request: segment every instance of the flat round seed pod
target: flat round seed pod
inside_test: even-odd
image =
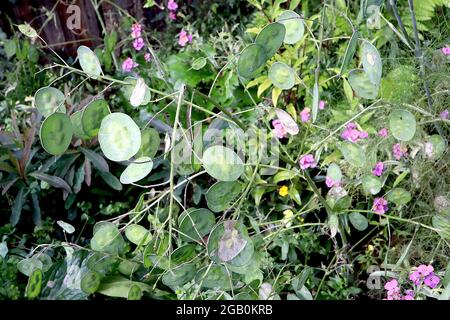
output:
[[[161,141],[158,131],[152,128],[148,128],[141,131],[141,145],[139,150],[136,156],[139,157],[148,157],[153,158],[156,154],[159,148]]]
[[[105,156],[112,161],[124,161],[128,160],[138,152],[141,144],[141,133],[139,128],[131,117],[123,113],[111,113],[102,120],[98,135],[100,146]]]
[[[380,55],[378,51],[372,44],[365,40],[362,45],[362,60],[363,68],[367,75],[370,81],[377,86],[380,84],[382,73],[382,63]]]
[[[125,235],[128,240],[134,244],[139,245],[146,245],[151,239],[151,235],[147,229],[140,225],[136,224],[129,224],[125,230]]]
[[[148,157],[141,157],[136,159],[133,163],[130,163],[127,167],[122,173],[120,177],[120,182],[123,184],[130,184],[138,181],[146,177],[151,171],[153,167],[153,161]]]
[[[378,96],[379,86],[371,82],[368,76],[364,70],[360,69],[354,69],[349,72],[348,81],[353,90],[355,91],[358,96],[367,99],[374,99]]]
[[[286,30],[284,39],[284,43],[290,44],[294,44],[298,42],[302,38],[304,34],[304,25],[303,20],[297,13],[293,11],[288,10],[281,13],[278,18],[277,22],[281,23],[285,26]]]
[[[290,114],[285,111],[281,109],[275,108],[275,112],[278,118],[282,123],[286,131],[287,132],[292,135],[295,135],[299,133],[299,128],[297,124],[291,116]]]
[[[88,271],[81,279],[80,286],[83,291],[89,294],[92,294],[96,292],[100,285],[101,279],[101,277],[99,273],[95,271]]]
[[[190,242],[197,241],[201,241],[203,237],[209,233],[212,229],[215,223],[215,217],[213,213],[207,209],[201,208],[197,209],[191,210],[187,212],[185,211],[179,219],[180,223],[179,222],[180,237],[183,241]]]
[[[266,54],[265,49],[261,46],[257,44],[251,44],[243,49],[239,57],[237,67],[239,75],[243,77],[248,79],[253,77],[259,69],[263,66],[266,61]]]
[[[81,121],[82,118],[83,110],[81,110],[74,113],[70,116],[70,118],[72,125],[74,133],[74,135],[78,138],[85,139],[89,139],[90,137],[84,132]]]
[[[398,109],[391,112],[389,119],[389,125],[393,136],[397,139],[403,141],[407,141],[411,140],[414,136],[416,131],[416,121],[414,115],[410,112],[406,110],[402,110]]]
[[[89,104],[85,106],[82,112],[81,120],[82,128],[85,134],[91,137],[95,137],[98,133],[103,118],[110,114],[110,110],[107,102],[103,99],[99,99],[90,102]]]
[[[41,114],[45,117],[49,116],[55,112],[64,113],[67,111],[64,105],[65,97],[63,93],[59,90],[53,87],[43,87],[36,91],[34,98],[34,102],[36,107]]]
[[[85,46],[81,46],[77,48],[78,59],[81,67],[83,71],[93,78],[97,78],[102,72],[101,66],[98,58],[94,52],[89,48]]]
[[[37,297],[40,293],[41,292],[43,275],[42,270],[38,269],[35,269],[30,276],[28,280],[28,283],[26,289],[26,294],[27,298],[32,299]]]
[[[241,175],[243,173],[244,167],[243,163],[239,156],[232,150],[228,148],[221,146],[214,146],[207,148],[203,155],[203,166],[209,175],[220,181],[233,181],[238,179]]]
[[[72,139],[73,133],[73,129],[72,124],[70,118],[66,114],[60,113],[54,113],[44,120],[41,126],[40,131],[40,138],[42,146],[44,150],[53,155],[59,155],[65,152],[68,148]]]
[[[276,62],[272,64],[272,65],[269,71],[268,76],[272,83],[277,87],[281,89],[286,90],[291,89],[295,84],[295,71],[290,67],[284,63],[280,62]]]
[[[286,29],[284,25],[280,23],[274,22],[276,23],[271,23],[267,25],[260,31],[255,40],[255,43],[263,47],[265,52],[266,60],[269,59],[276,53],[283,43],[286,31]]]
[[[208,208],[214,212],[220,212],[226,209],[228,209],[232,202],[240,193],[242,189],[241,184],[236,181],[218,181],[212,186],[207,190],[206,197]]]

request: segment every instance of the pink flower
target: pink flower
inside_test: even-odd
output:
[[[414,271],[414,272],[410,274],[409,279],[410,280],[416,285],[419,285],[421,281],[421,276],[419,272],[418,271]]]
[[[184,47],[188,42],[192,42],[192,35],[189,35],[185,32],[187,31],[182,30],[179,35],[179,39],[178,42],[180,46]]]
[[[417,271],[422,277],[425,277],[433,273],[434,269],[432,265],[422,265],[424,264],[418,266]]]
[[[381,137],[386,137],[388,136],[388,132],[387,128],[383,128],[378,131],[378,135]]]
[[[169,12],[169,19],[173,20],[174,22],[176,20],[177,16],[174,12]]]
[[[308,168],[312,168],[316,167],[316,165],[315,160],[312,154],[306,154],[301,157],[299,162],[300,164],[301,169],[304,170]]]
[[[345,140],[347,140],[355,143],[361,139],[367,138],[368,137],[368,133],[364,131],[360,131],[357,129],[357,125],[352,122],[347,124],[345,130],[342,132],[341,137]]]
[[[172,11],[176,11],[178,7],[177,3],[175,1],[171,0],[169,0],[167,6],[168,10]]]
[[[414,296],[409,295],[405,295],[404,297],[403,295],[403,300],[414,300]]]
[[[425,285],[426,285],[432,289],[436,288],[439,283],[440,283],[440,278],[437,276],[432,272],[431,274],[426,277],[425,277],[424,281]]]
[[[151,62],[151,57],[150,53],[146,53],[144,56],[145,61],[149,62],[150,60]]]
[[[387,282],[384,287],[385,289],[389,291],[393,290],[398,287],[398,281],[396,279],[392,279],[392,280]]]
[[[402,157],[406,157],[407,155],[407,148],[406,146],[402,146],[398,143],[393,146],[393,154],[396,160],[400,160]]]
[[[322,110],[324,109],[326,105],[326,101],[322,100],[320,100],[319,103],[319,109]]]
[[[277,119],[272,121],[272,124],[274,128],[274,131],[276,135],[279,139],[283,138],[287,136],[287,131],[286,131],[284,126],[281,120]]]
[[[140,23],[135,23],[134,25],[133,23],[131,30],[132,30],[131,33],[132,38],[135,39],[141,37],[142,25],[138,24]]]
[[[443,119],[448,119],[449,117],[449,111],[446,109],[444,110],[440,113],[440,118]]]
[[[138,64],[133,61],[132,58],[127,58],[122,64],[122,70],[125,72],[130,72],[133,68],[138,66]]]
[[[375,198],[374,201],[372,209],[375,213],[380,214],[384,214],[387,210],[388,212],[388,205],[387,207],[388,202],[382,197],[378,197],[380,198]]]
[[[300,112],[301,120],[302,122],[306,122],[309,121],[310,117],[310,108],[306,107]]]
[[[384,163],[382,162],[377,162],[373,170],[372,171],[373,175],[377,176],[381,176],[384,170]]]
[[[133,47],[138,51],[139,51],[143,48],[145,44],[143,38],[138,38],[133,41]]]
[[[341,183],[337,181],[334,181],[332,178],[327,176],[325,180],[325,184],[326,184],[328,188],[337,187],[341,186]]]
[[[447,47],[444,47],[441,49],[443,54],[446,55],[450,55],[450,47],[446,46]]]

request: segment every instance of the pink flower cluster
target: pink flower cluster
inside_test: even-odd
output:
[[[417,270],[411,273],[409,277],[410,280],[417,286],[421,285],[423,281],[424,284],[432,289],[436,288],[437,286],[440,282],[440,278],[436,275],[434,273],[434,269],[432,265],[420,265],[417,269]]]
[[[372,210],[376,213],[381,215],[388,211],[388,202],[382,197],[378,197],[374,199]]]
[[[449,46],[445,46],[447,47],[444,47],[441,49],[443,54],[447,56],[448,55],[450,55],[450,48]]]
[[[364,131],[361,131],[357,129],[357,125],[352,122],[347,124],[345,129],[342,133],[341,136],[344,140],[346,140],[350,141],[354,143],[360,141],[358,140],[366,138],[368,137],[368,133]]]
[[[440,118],[446,120],[449,118],[449,111],[447,109],[443,110],[440,114]]]
[[[272,124],[274,128],[274,132],[279,139],[283,138],[287,136],[287,132],[281,120],[280,119],[276,119],[272,121]]]
[[[134,40],[133,42],[133,46],[135,49],[135,50],[139,51],[144,47],[145,43],[142,37],[141,38],[142,29],[142,25],[138,23],[136,23],[132,25],[131,31],[131,35]]]
[[[168,11],[169,9],[169,18],[172,20],[176,20],[176,11],[178,8],[178,6],[176,2],[172,0],[169,0],[167,6]]]
[[[393,153],[394,157],[396,160],[400,160],[403,157],[407,157],[408,153],[407,152],[407,147],[405,146],[403,146],[398,143],[393,146]]]
[[[122,64],[122,70],[126,72],[129,72],[134,68],[138,66],[138,64],[134,62],[132,58],[128,57],[127,60],[126,58]]]
[[[299,161],[300,165],[300,167],[302,170],[306,170],[308,168],[315,168],[316,166],[316,162],[313,155],[311,154],[305,154],[307,155],[302,155]]]
[[[179,34],[179,37],[178,44],[183,47],[189,42],[192,42],[192,35],[188,34],[187,33],[186,31],[182,30],[181,31]]]
[[[377,162],[373,170],[372,171],[373,175],[377,176],[381,176],[385,168],[384,167],[384,163],[382,162]]]
[[[388,130],[387,128],[383,128],[379,130],[378,133],[379,136],[384,138],[388,136]]]
[[[310,112],[311,112],[310,108],[306,107],[300,112],[301,121],[304,122],[310,121],[309,120],[311,115]]]
[[[418,287],[424,284],[432,289],[436,288],[440,282],[440,278],[434,274],[434,269],[432,265],[419,265],[416,270],[412,272],[409,276],[409,280],[413,283],[414,286]],[[384,300],[414,300],[415,296],[415,291],[410,289],[405,291],[405,295],[402,295],[400,286],[396,279],[392,279],[386,283],[384,287],[387,291],[387,298]]]
[[[330,177],[327,176],[325,180],[325,183],[328,188],[336,187],[340,187],[341,185],[342,184],[338,181],[335,181]]]

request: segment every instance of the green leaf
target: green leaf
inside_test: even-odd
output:
[[[68,192],[68,193],[72,193],[71,187],[68,185],[66,181],[59,177],[36,172],[35,172],[28,174],[31,176],[37,179],[44,181],[53,186],[57,188],[60,188]]]
[[[179,218],[179,223],[180,239],[186,242],[201,241],[204,236],[210,233],[215,224],[215,217],[213,213],[207,209],[202,208],[200,209],[190,208],[191,210],[184,211]]]
[[[29,192],[25,192],[25,187],[22,187],[17,194],[13,204],[12,209],[11,207],[10,223],[13,227],[19,222],[24,202],[26,195]]]
[[[341,152],[344,156],[345,160],[355,167],[363,167],[366,161],[366,157],[364,149],[359,145],[356,144],[349,141],[343,141],[339,146],[339,148]]]
[[[412,198],[410,193],[404,189],[402,188],[396,188],[392,190],[387,194],[386,199],[390,202],[392,202],[399,206],[407,204]]]
[[[353,58],[355,53],[358,42],[359,35],[358,31],[355,30],[352,35],[351,39],[349,41],[344,57],[340,70],[340,74],[343,74],[346,70],[348,66],[348,65]],[[344,87],[345,89],[345,84]]]
[[[368,227],[368,222],[367,218],[360,213],[358,212],[351,212],[349,215],[349,219],[352,225],[359,231],[363,231],[367,229]]]
[[[124,188],[118,178],[111,173],[110,172],[106,172],[98,171],[98,173],[101,177],[109,186],[115,190],[120,191]]]
[[[415,118],[409,111],[397,109],[392,111],[389,117],[389,123],[392,134],[396,139],[403,141],[407,141],[411,140],[414,136],[416,131],[416,122]]]
[[[109,168],[108,164],[104,158],[95,152],[91,150],[83,148],[79,148],[85,156],[90,160],[96,169],[103,172],[109,172]]]
[[[162,278],[162,282],[167,286],[175,287],[184,285],[190,281],[195,277],[197,270],[194,263],[187,263],[169,270],[164,274]]]
[[[208,208],[214,212],[220,212],[230,207],[231,203],[241,192],[242,188],[240,183],[236,181],[219,181],[209,188],[206,194],[206,199]]]
[[[207,63],[207,62],[206,58],[202,57],[200,57],[198,58],[192,62],[192,69],[197,70],[199,70],[205,67]]]

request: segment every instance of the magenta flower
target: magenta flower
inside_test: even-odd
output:
[[[385,290],[391,291],[398,287],[398,281],[395,279],[393,279],[389,281],[385,284],[384,288],[387,289]]]
[[[192,42],[192,35],[187,34],[186,31],[182,30],[179,34],[179,38],[178,42],[180,46],[184,47],[188,42]]]
[[[421,281],[421,276],[419,272],[417,271],[415,271],[409,275],[409,280],[411,280],[415,285],[419,285]]]
[[[379,214],[383,214],[388,211],[388,205],[387,207],[388,202],[382,197],[378,197],[380,198],[375,198],[374,201],[372,209],[375,213]]]
[[[424,281],[425,285],[426,285],[432,289],[436,288],[437,286],[440,282],[440,278],[437,276],[432,272],[432,273],[425,277]]]
[[[310,110],[311,112],[310,108],[306,107],[300,112],[301,120],[302,122],[306,122],[309,121],[310,117]]]
[[[178,7],[177,3],[175,1],[171,0],[169,0],[168,3],[167,7],[169,11],[176,11]]]
[[[125,72],[129,72],[134,68],[138,66],[138,64],[134,62],[132,58],[127,58],[122,64],[122,70]]]
[[[174,12],[169,12],[169,19],[173,20],[174,22],[176,20],[177,16]]]
[[[151,54],[150,53],[146,53],[144,56],[145,61],[150,62],[151,60]]]
[[[446,119],[445,120],[449,118],[449,111],[447,109],[443,110],[440,114],[440,118],[442,119]]]
[[[322,110],[324,109],[326,105],[326,101],[322,100],[320,100],[319,103],[319,109]]]
[[[404,297],[403,295],[403,300],[414,300],[414,296],[409,295],[405,295]]]
[[[407,148],[406,146],[402,146],[398,143],[393,146],[393,153],[394,157],[396,160],[400,160],[402,157],[406,157],[407,155]]]
[[[334,181],[332,178],[327,176],[325,180],[325,184],[326,184],[328,188],[336,187],[340,187],[341,185],[341,183],[337,181]]]
[[[444,55],[450,55],[450,47],[446,46],[447,47],[443,47],[441,50]]]
[[[382,162],[377,162],[373,170],[372,171],[373,175],[377,176],[381,176],[384,170],[384,163]]]
[[[312,168],[316,167],[316,165],[315,160],[312,154],[306,154],[301,157],[299,162],[300,164],[301,169],[304,170],[308,168]]]
[[[368,133],[364,131],[360,131],[357,129],[357,125],[355,123],[351,122],[346,125],[346,127],[342,133],[341,136],[344,140],[346,140],[350,141],[354,143],[360,141],[358,140],[366,138],[368,137]]]
[[[279,139],[283,138],[287,136],[287,132],[281,120],[279,119],[277,119],[272,121],[272,124],[274,128],[274,131],[276,135]]]
[[[134,25],[133,23],[131,30],[132,30],[131,33],[132,38],[135,39],[141,37],[142,25],[138,24],[140,23],[135,23]]]
[[[139,51],[143,48],[145,44],[143,38],[138,38],[133,41],[133,46],[135,49],[135,50]]]
[[[433,273],[434,269],[432,265],[422,265],[424,264],[418,266],[417,271],[422,277],[425,277]]]
[[[378,134],[380,137],[384,137],[383,138],[388,136],[388,132],[387,128],[383,128],[378,131]]]

